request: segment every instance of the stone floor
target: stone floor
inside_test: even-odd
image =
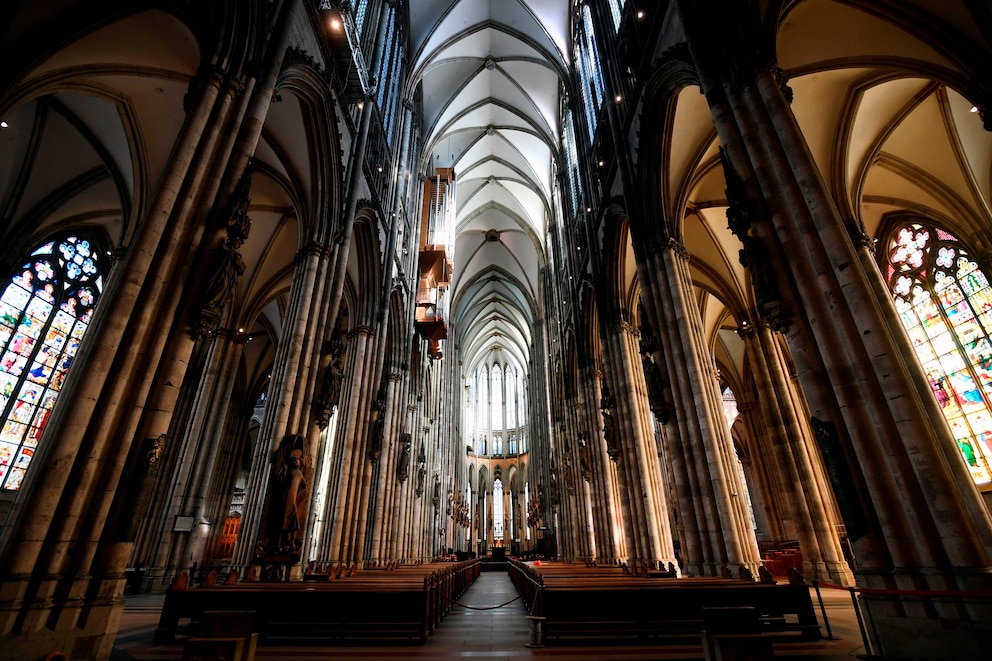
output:
[[[672,645],[608,644],[556,644],[541,648],[526,647],[530,639],[526,608],[519,599],[507,575],[501,572],[485,572],[459,600],[432,636],[423,644],[323,646],[265,646],[257,649],[256,659],[324,660],[332,658],[347,661],[421,658],[428,659],[474,659],[537,658],[574,661],[703,659],[702,647],[697,644]],[[834,639],[775,645],[775,658],[830,661],[851,660],[865,654],[849,593],[825,590],[823,594],[824,605]],[[151,641],[163,599],[162,594],[128,597],[112,659],[116,661],[140,661],[182,659],[182,644],[154,646]],[[825,637],[821,612],[813,593],[814,605]]]

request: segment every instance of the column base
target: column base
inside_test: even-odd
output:
[[[988,642],[992,637],[992,599],[928,599],[929,602],[940,602],[943,607],[921,606],[922,600],[884,595],[860,595],[859,601],[873,649],[869,651],[888,660],[910,659],[917,660],[969,660],[987,657]],[[961,614],[961,620],[948,615]],[[959,604],[960,608],[955,608],[950,604]]]
[[[41,626],[8,633],[0,638],[3,658],[16,659],[42,659],[53,653],[60,652],[70,659],[88,659],[103,661],[110,658],[123,610],[124,603],[122,598],[103,603],[92,604],[84,608],[77,605],[51,604],[34,610],[28,621],[40,624],[54,619],[56,625],[54,630]]]
[[[822,583],[826,583],[848,587],[856,586],[856,581],[853,573],[846,563],[834,563],[822,562],[818,563],[804,562],[803,569],[803,573],[805,581],[811,584],[814,579]]]

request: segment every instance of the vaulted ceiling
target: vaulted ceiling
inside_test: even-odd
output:
[[[467,373],[499,347],[505,360],[527,370],[530,355],[532,322],[537,315],[539,270],[544,263],[545,234],[554,210],[553,181],[560,140],[559,112],[562,84],[570,65],[568,42],[570,19],[568,0],[427,0],[411,3],[411,56],[414,84],[422,85],[426,138],[424,169],[454,167],[456,180],[457,219],[451,313],[455,339]]]

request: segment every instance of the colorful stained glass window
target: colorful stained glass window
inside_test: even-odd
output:
[[[909,223],[899,228],[889,242],[884,274],[897,309],[970,472],[977,485],[992,482],[992,342],[992,291],[987,278],[956,237],[938,227],[923,223]]]
[[[11,490],[19,489],[82,338],[88,326],[102,288],[102,275],[98,257],[91,242],[81,238],[71,237],[59,242],[49,243],[39,248],[8,283],[0,299],[0,441],[0,488]]]

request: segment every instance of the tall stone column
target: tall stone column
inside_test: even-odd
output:
[[[288,434],[300,434],[309,428],[313,390],[313,381],[310,366],[319,364],[320,343],[316,340],[326,335],[320,323],[326,321],[323,302],[327,291],[320,285],[325,282],[328,268],[328,251],[312,243],[297,254],[287,314],[282,336],[277,346],[273,372],[270,378],[269,395],[253,457],[242,520],[234,552],[233,566],[243,574],[254,562],[259,540],[266,532],[263,528],[263,518],[268,503],[274,496],[270,481],[275,454]],[[312,449],[303,466],[310,497],[313,492]],[[302,522],[309,518],[306,509],[299,514]]]
[[[237,181],[231,155],[251,106],[258,110],[255,78],[233,70],[203,70],[190,92],[188,114],[126,258],[109,278],[97,312],[47,430],[58,435],[57,444],[42,445],[11,517],[0,590],[0,628],[5,652],[14,656],[34,656],[39,649],[69,649],[89,658],[108,657],[122,604],[123,575],[152,486],[191,351],[181,307],[186,274],[207,230],[207,214],[217,200],[222,181]],[[264,70],[278,69],[285,44],[282,40],[291,1],[280,5],[280,25],[275,32]],[[228,63],[242,61],[246,53],[220,54]],[[261,90],[276,78],[274,74],[258,85]],[[267,26],[254,25],[258,39]]]
[[[365,480],[365,470],[368,459],[367,455],[368,421],[378,386],[378,381],[375,377],[375,345],[372,327],[360,326],[349,333],[349,357],[348,364],[354,366],[351,373],[345,417],[342,421],[341,438],[335,451],[334,484],[328,504],[330,525],[325,530],[325,539],[322,543],[322,556],[332,562],[354,563],[360,560],[355,554],[359,509],[368,505],[358,499]]]
[[[612,367],[606,371],[613,375],[613,398],[618,436],[615,448],[607,440],[608,452],[616,454],[617,468],[624,476],[623,482],[626,486],[630,523],[626,521],[628,512],[624,512],[628,551],[634,554],[629,560],[656,566],[658,562],[673,562],[675,557],[670,525],[667,515],[667,497],[659,480],[662,469],[655,446],[652,414],[648,407],[647,390],[642,370],[638,364],[638,348],[637,331],[628,322],[619,322],[608,332],[605,353]]]
[[[379,461],[375,498],[373,505],[373,518],[370,524],[372,531],[372,544],[367,558],[374,564],[379,564],[388,560],[383,554],[383,545],[386,531],[392,522],[396,511],[388,507],[387,494],[391,494],[397,480],[396,470],[401,448],[398,446],[399,436],[397,423],[402,417],[397,409],[402,402],[399,392],[402,379],[400,373],[392,372],[388,374],[388,381],[385,405],[385,415],[381,443],[382,456]]]
[[[796,407],[781,344],[766,324],[759,321],[755,324],[743,324],[738,333],[744,339],[746,354],[753,371],[766,442],[781,478],[779,484],[782,491],[774,497],[788,509],[803,554],[804,574],[807,578],[846,586],[854,584],[854,577],[843,556],[831,505],[832,497],[821,476],[820,457],[815,447],[812,432],[801,413]]]
[[[756,576],[760,562],[756,540],[743,499],[744,489],[737,466],[736,457],[722,405],[715,367],[704,338],[700,314],[693,295],[693,287],[688,265],[689,255],[683,246],[672,240],[638,263],[645,311],[658,315],[652,327],[657,328],[660,346],[655,347],[654,360],[666,364],[678,414],[667,437],[687,549],[687,572],[696,575],[719,575],[723,566],[746,569]]]
[[[773,443],[766,427],[763,415],[755,401],[739,396],[737,400],[738,410],[748,432],[748,439],[753,463],[755,467],[754,476],[755,486],[761,495],[762,517],[765,532],[771,541],[780,541],[795,538],[791,517],[791,509],[779,495],[786,492],[782,486],[779,471],[775,469],[776,462]]]
[[[880,286],[880,278],[866,269],[805,142],[773,67],[744,50],[739,38],[756,19],[743,6],[722,14],[707,0],[679,0],[689,46],[732,171],[753,207],[744,219],[749,240],[744,246],[757,269],[758,283],[769,289],[768,301],[776,304],[807,397],[815,433],[858,561],[857,579],[863,587],[918,592],[932,589],[946,594],[938,600],[921,599],[918,594],[866,593],[860,597],[877,653],[891,657],[944,658],[950,648],[963,657],[983,655],[992,627],[992,600],[973,595],[992,591],[992,521],[977,492],[891,302]]]
[[[147,514],[139,550],[139,561],[147,566],[143,588],[154,591],[164,589],[178,571],[189,569],[194,562],[203,565],[202,546],[211,529],[205,510],[207,491],[210,487],[231,400],[232,381],[243,345],[232,333],[224,333],[216,337],[204,339],[200,350],[207,355],[200,359],[207,363],[207,370],[197,370],[189,376],[199,381],[187,396],[191,403],[202,404],[191,413],[188,424],[180,429],[174,442],[176,447],[163,462],[167,467],[168,482],[156,497]],[[177,516],[192,523],[192,528],[176,530]]]

